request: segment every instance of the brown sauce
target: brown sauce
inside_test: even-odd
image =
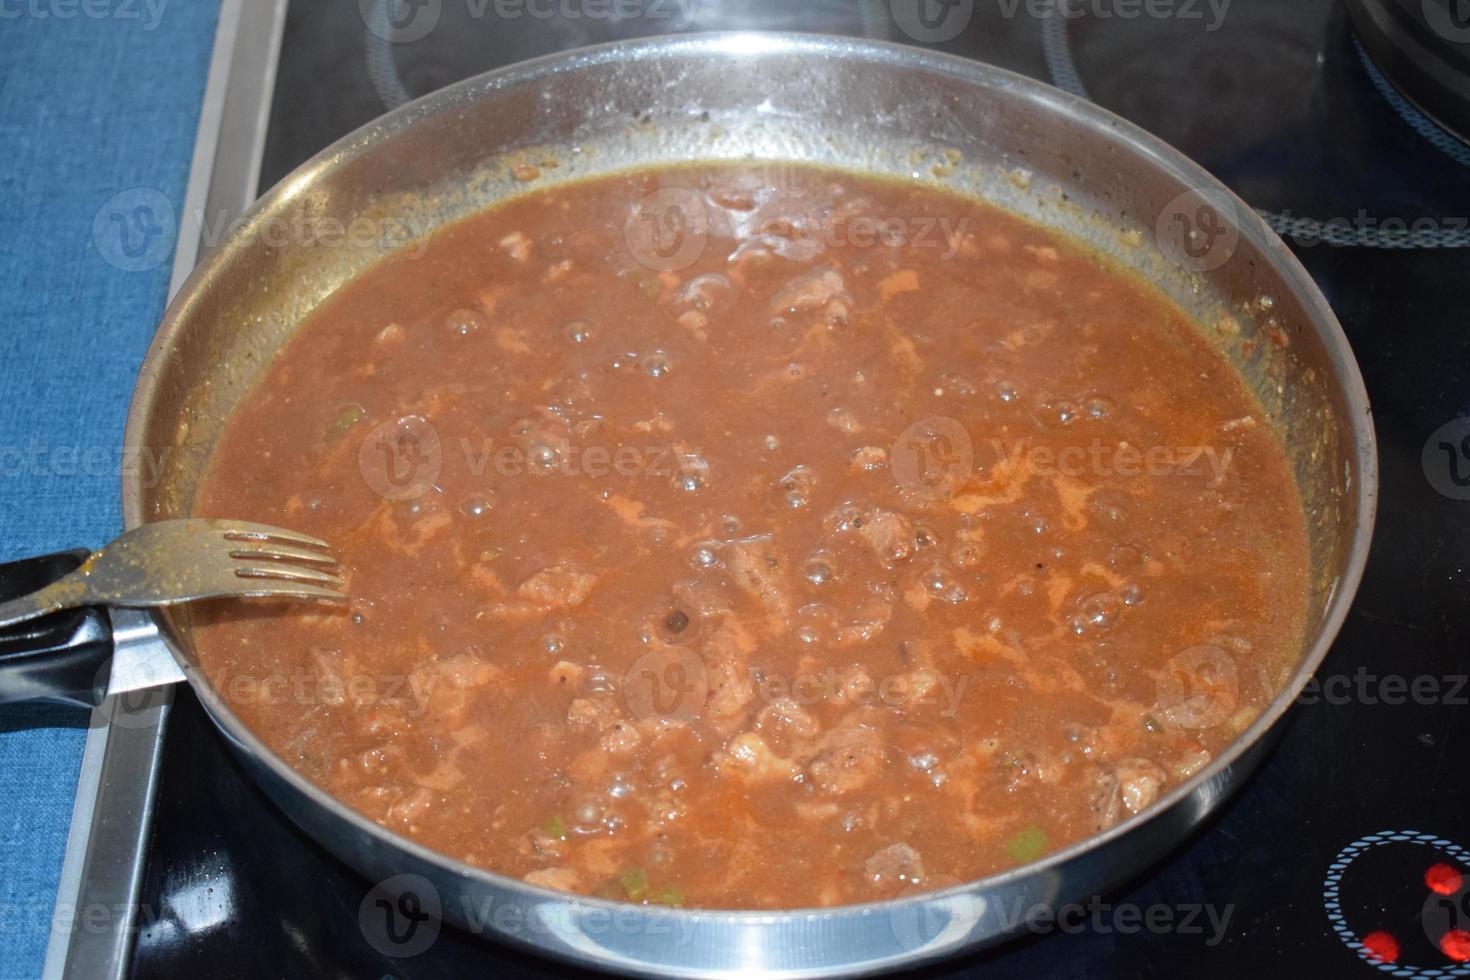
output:
[[[542,191],[440,231],[419,258],[399,257],[344,287],[305,324],[227,425],[197,511],[289,526],[330,540],[345,563],[351,608],[248,606],[213,610],[196,633],[204,669],[245,722],[300,772],[377,822],[459,859],[540,884],[624,900],[720,908],[792,908],[868,901],[1012,868],[1125,819],[1204,766],[1258,714],[1299,652],[1306,597],[1305,525],[1283,450],[1236,375],[1162,295],[1065,239],[983,204],[929,189],[813,169],[709,166],[622,176]]]

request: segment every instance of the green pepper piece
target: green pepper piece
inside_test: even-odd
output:
[[[630,901],[640,902],[648,895],[649,885],[645,872],[641,869],[634,868],[623,872],[619,877],[619,881]]]
[[[1047,835],[1041,827],[1033,824],[1020,832],[1007,844],[1007,854],[1020,865],[1036,860],[1045,854],[1048,849]]]

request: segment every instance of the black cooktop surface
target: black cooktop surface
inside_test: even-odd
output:
[[[1050,4],[1003,0],[932,0],[926,37],[906,35],[899,0],[753,0],[659,5],[678,17],[591,17],[608,6],[567,0],[508,21],[483,4],[433,0],[414,9],[435,12],[432,28],[412,43],[380,44],[351,0],[291,5],[263,177],[267,187],[321,147],[404,98],[524,57],[619,38],[689,29],[774,28],[862,35],[934,46],[1069,86],[1162,136],[1199,161],[1276,222],[1331,301],[1358,356],[1373,404],[1382,457],[1381,511],[1367,576],[1341,637],[1259,773],[1185,845],[1114,893],[1060,912],[1055,922],[1001,948],[925,970],[927,975],[1016,977],[1325,975],[1470,976],[1470,774],[1470,377],[1470,250],[1433,246],[1464,243],[1470,206],[1470,148],[1432,129],[1365,60],[1336,0],[1086,1],[1062,30]],[[358,917],[372,885],[328,856],[282,817],[237,767],[186,690],[171,717],[132,967],[137,977],[358,977],[543,976],[572,970],[444,928],[426,950],[408,958]]]

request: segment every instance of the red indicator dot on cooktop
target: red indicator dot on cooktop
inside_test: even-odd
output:
[[[1439,947],[1447,957],[1457,962],[1470,962],[1470,930],[1462,929],[1451,929],[1439,940]]]
[[[1426,886],[1432,891],[1441,895],[1452,895],[1458,892],[1462,885],[1462,876],[1457,869],[1446,863],[1436,863],[1425,872],[1424,879]]]
[[[1361,941],[1370,957],[1378,961],[1392,963],[1397,961],[1400,955],[1400,945],[1393,935],[1385,931],[1379,930],[1370,933],[1363,937]]]

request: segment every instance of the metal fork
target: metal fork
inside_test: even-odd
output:
[[[267,597],[343,601],[341,578],[323,569],[336,567],[325,541],[271,526],[234,521],[191,519],[151,523],[128,532],[92,555],[76,571],[34,593],[0,605],[0,629],[65,609],[102,605],[140,608],[166,606],[217,597]]]

